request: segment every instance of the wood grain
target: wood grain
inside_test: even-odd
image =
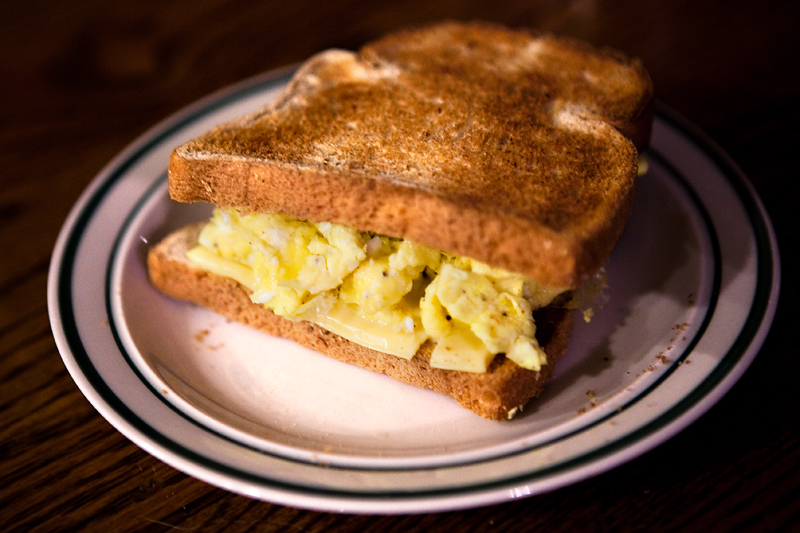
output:
[[[796,217],[800,107],[800,10],[792,2],[592,1],[505,2],[393,0],[378,3],[350,0],[278,3],[237,0],[179,0],[171,2],[15,0],[0,5],[0,367],[0,531],[412,531],[800,531],[800,409],[795,395],[800,376],[800,357],[794,333],[799,316],[795,247],[799,237]],[[658,98],[704,129],[746,171],[772,218],[782,250],[784,279],[777,317],[761,353],[739,383],[714,408],[673,439],[633,461],[597,477],[529,499],[458,512],[405,516],[366,516],[317,513],[256,501],[215,488],[172,469],[132,444],[106,422],[83,397],[63,367],[50,331],[46,307],[46,273],[57,232],[80,193],[110,159],[154,123],[206,94],[252,75],[295,62],[328,47],[354,48],[396,27],[447,18],[492,20],[580,37],[599,45],[610,45],[642,58],[653,76]]]

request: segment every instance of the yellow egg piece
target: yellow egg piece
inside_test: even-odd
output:
[[[406,358],[411,358],[428,338],[437,341],[430,360],[433,367],[484,373],[496,354],[502,353],[521,366],[537,370],[547,361],[534,336],[535,330],[531,309],[545,305],[562,291],[537,286],[522,276],[464,257],[455,256],[407,241],[358,231],[350,227],[329,223],[312,223],[277,214],[240,213],[235,209],[216,209],[211,219],[201,232],[198,246],[189,253],[190,259],[207,270],[236,280],[252,291],[251,299],[288,318],[308,320],[344,337],[374,349]]]

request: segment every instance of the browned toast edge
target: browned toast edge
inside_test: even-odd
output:
[[[532,398],[540,393],[546,380],[552,375],[557,361],[566,350],[572,324],[572,312],[566,309],[548,308],[536,312],[537,337],[548,358],[548,363],[538,372],[522,368],[500,354],[487,372],[481,374],[432,368],[429,363],[432,345],[427,342],[413,359],[407,360],[373,350],[349,341],[311,323],[284,319],[263,306],[252,303],[245,288],[234,281],[195,267],[186,258],[185,253],[193,244],[201,226],[192,226],[174,232],[149,251],[147,261],[150,279],[154,286],[171,297],[191,302],[271,335],[283,337],[341,361],[387,375],[399,381],[452,397],[462,406],[485,418],[499,420],[510,418]]]

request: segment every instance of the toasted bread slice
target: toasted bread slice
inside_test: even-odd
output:
[[[538,372],[522,368],[503,356],[497,356],[486,373],[473,373],[433,368],[428,363],[432,346],[430,342],[423,345],[413,359],[408,360],[375,351],[351,342],[308,322],[294,322],[278,316],[265,307],[251,302],[247,289],[234,281],[197,268],[186,258],[186,252],[194,246],[202,225],[187,227],[170,235],[149,251],[148,264],[151,281],[162,292],[177,299],[189,301],[269,334],[284,337],[336,359],[387,375],[397,380],[452,397],[462,406],[488,419],[499,420],[510,418],[532,398],[540,393],[545,382],[554,370],[556,361],[565,353],[572,322],[570,310],[549,308],[535,312],[538,339],[547,356],[547,364]]]
[[[548,287],[574,288],[603,267],[629,216],[637,171],[637,149],[648,145],[652,115],[652,84],[640,62],[607,50],[597,50],[576,41],[481,24],[448,23],[394,34],[364,47],[359,53],[332,50],[311,58],[276,99],[251,115],[220,126],[174,150],[169,166],[170,194],[181,202],[203,201],[261,212],[278,212],[317,222],[329,221],[408,240],[521,273]]]

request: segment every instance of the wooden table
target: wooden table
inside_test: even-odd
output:
[[[798,148],[800,144],[800,10],[789,2],[611,1],[472,2],[299,0],[281,5],[240,0],[180,0],[172,2],[15,0],[0,8],[0,378],[0,531],[328,531],[556,531],[633,530],[800,531],[800,354],[792,334],[800,317],[795,246],[798,240]],[[529,499],[465,511],[413,516],[365,516],[326,514],[273,505],[226,492],[180,473],[132,444],[100,416],[77,389],[61,361],[50,330],[46,305],[46,275],[56,236],[73,203],[103,165],[152,124],[210,92],[257,73],[299,61],[329,46],[353,49],[395,27],[445,18],[484,19],[573,35],[641,57],[652,74],[658,98],[701,127],[729,153],[751,179],[773,221],[782,251],[784,280],[776,320],[759,356],[738,384],[714,408],[673,439],[625,465],[591,479]]]

